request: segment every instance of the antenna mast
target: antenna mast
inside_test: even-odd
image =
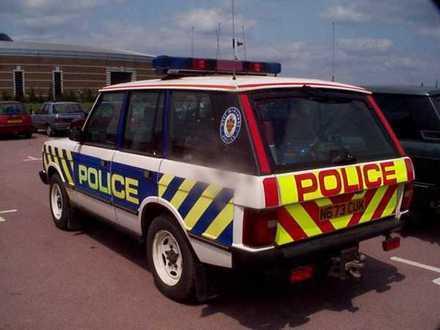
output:
[[[335,22],[332,22],[332,55],[331,72],[331,80],[334,81],[335,81],[335,46],[336,42],[335,35]]]
[[[191,57],[194,57],[194,26],[192,26],[191,29]]]
[[[243,24],[242,26],[242,36],[243,40],[242,41],[243,45],[244,55],[245,60],[247,60],[247,42],[245,34],[245,28]]]
[[[216,59],[219,59],[220,55],[220,37],[221,23],[218,23],[218,26],[216,32],[216,40],[217,44],[216,55]]]
[[[232,1],[232,32],[233,36],[232,40],[233,52],[233,58],[234,62],[233,69],[233,78],[235,81],[236,77],[236,62],[238,59],[236,53],[236,45],[235,26],[235,2],[234,0],[230,0]]]

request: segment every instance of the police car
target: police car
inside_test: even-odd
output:
[[[55,225],[63,230],[75,228],[78,218],[76,209],[85,210],[145,240],[147,258],[157,286],[164,294],[176,300],[201,299],[209,295],[210,282],[207,270],[215,266],[229,269],[265,271],[271,269],[285,270],[292,282],[310,278],[321,265],[328,264],[331,271],[341,274],[348,272],[358,278],[362,260],[358,247],[359,241],[384,234],[383,249],[388,250],[399,246],[399,238],[390,235],[400,224],[401,215],[407,212],[412,195],[413,167],[369,92],[361,87],[325,81],[276,77],[282,68],[278,63],[245,62],[160,56],[153,61],[153,66],[166,75],[161,79],[124,83],[103,88],[83,126],[73,130],[69,139],[49,140],[43,146],[44,169],[39,173],[43,182],[49,184],[50,208]]]

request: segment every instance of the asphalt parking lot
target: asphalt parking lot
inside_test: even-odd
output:
[[[440,216],[420,228],[408,230],[404,233],[401,248],[387,253],[382,251],[380,237],[363,243],[360,250],[368,256],[363,279],[359,282],[328,279],[287,286],[269,278],[256,280],[243,278],[232,282],[222,296],[208,303],[199,305],[182,305],[165,298],[155,288],[151,274],[144,264],[144,253],[142,247],[128,236],[90,218],[83,231],[61,232],[52,223],[48,202],[48,187],[41,183],[37,174],[42,165],[40,153],[45,136],[35,134],[31,140],[2,138],[0,144],[0,329],[142,329],[203,328],[216,329],[235,328],[272,329],[298,327],[315,329],[440,329]]]

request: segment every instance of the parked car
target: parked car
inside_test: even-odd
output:
[[[32,138],[32,121],[31,116],[27,114],[22,103],[13,101],[0,101],[0,134],[6,134],[23,135],[28,138]]]
[[[386,87],[375,86],[367,88],[374,92],[376,100],[396,133],[407,153],[413,159],[416,175],[416,179],[414,183],[414,211],[426,211],[440,208],[440,177],[438,174],[438,169],[440,165],[440,89],[435,89],[424,87]]]
[[[32,121],[35,130],[44,130],[48,136],[53,136],[58,133],[64,133],[70,131],[70,125],[72,121],[85,118],[85,113],[79,103],[75,102],[45,102],[37,112],[32,115]]]

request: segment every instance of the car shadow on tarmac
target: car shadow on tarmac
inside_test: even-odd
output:
[[[303,325],[309,321],[314,314],[325,310],[338,312],[345,311],[356,313],[361,307],[356,305],[353,300],[357,297],[371,291],[382,293],[390,289],[392,283],[404,280],[405,276],[399,273],[396,267],[382,262],[372,257],[367,257],[365,270],[363,272],[364,277],[360,281],[350,280],[343,281],[329,277],[293,285],[282,282],[276,282],[270,278],[255,280],[243,278],[237,281],[221,296],[207,304],[202,311],[202,318],[212,314],[221,313],[236,319],[241,325],[254,329],[275,329],[287,327],[295,327]]]
[[[404,227],[400,233],[402,237],[414,237],[420,240],[433,244],[440,246],[440,214],[434,214],[421,219],[416,224],[409,224]]]
[[[392,265],[380,261],[374,258],[367,256],[363,279],[359,281],[351,280],[341,281],[334,278],[324,278],[320,280],[313,280],[300,284],[291,285],[274,277],[266,276],[253,277],[226,275],[223,294],[201,306],[201,318],[220,313],[237,320],[243,326],[255,329],[293,327],[302,325],[308,322],[313,315],[321,311],[347,311],[355,314],[361,307],[355,304],[354,299],[371,291],[382,293],[390,289],[393,283],[402,281],[405,277]],[[87,235],[102,244],[147,270],[145,263],[145,252],[141,244],[130,236],[115,230],[112,226],[90,219],[82,231],[74,233],[77,235]]]

